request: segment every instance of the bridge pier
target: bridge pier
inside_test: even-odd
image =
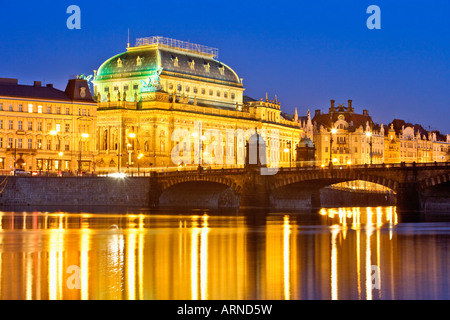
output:
[[[244,182],[241,194],[240,205],[241,208],[250,207],[265,208],[270,206],[270,195],[267,176],[261,175],[259,168],[257,169],[249,169],[245,174]]]
[[[407,184],[401,184],[397,190],[397,211],[402,212],[417,212],[421,210],[420,198],[417,184],[413,183]]]
[[[157,174],[154,172],[151,173],[150,182],[149,206],[151,208],[159,208],[159,200],[162,193],[160,184],[158,180]]]

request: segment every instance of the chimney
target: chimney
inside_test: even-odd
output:
[[[331,108],[334,108],[335,106],[335,100],[330,100],[331,102]]]
[[[363,110],[363,115],[365,116],[369,116],[369,114],[368,110]]]
[[[53,84],[47,84],[46,87],[51,88],[53,88]]]
[[[351,109],[352,109],[352,100],[348,100],[348,108]]]
[[[42,86],[42,82],[40,81],[34,81],[34,86],[37,87],[41,87]]]
[[[320,109],[316,109],[318,110],[315,110],[315,116],[317,116],[321,114],[321,110]]]

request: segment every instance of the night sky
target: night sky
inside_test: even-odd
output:
[[[245,94],[256,99],[263,97],[267,91],[271,100],[276,94],[284,112],[293,113],[296,106],[300,115],[305,115],[309,108],[313,114],[315,109],[329,110],[330,98],[345,104],[351,98],[357,113],[362,113],[362,109],[368,109],[375,122],[387,124],[395,118],[422,125],[427,128],[450,134],[450,0],[417,1],[413,0],[270,1],[176,1],[42,1],[32,2],[0,0],[1,30],[0,77],[18,78],[20,84],[32,84],[35,79],[52,84],[63,91],[70,76],[78,74],[92,74],[104,61],[126,49],[127,29],[130,28],[130,41],[133,46],[136,38],[158,35],[219,48],[219,60],[233,68],[244,81]],[[371,4],[381,7],[381,30],[369,30],[366,25],[367,9]],[[66,13],[67,7],[73,4],[81,8],[81,30],[69,30],[65,24],[70,15]]]

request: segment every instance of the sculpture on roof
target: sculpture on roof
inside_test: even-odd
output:
[[[160,82],[161,79],[160,76],[163,69],[164,68],[160,67],[146,80],[141,80],[141,92],[153,92],[157,91],[161,89]]]

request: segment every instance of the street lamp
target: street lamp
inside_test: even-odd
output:
[[[82,159],[82,139],[86,139],[89,138],[89,134],[87,133],[82,133],[79,142],[79,159],[78,170],[78,174],[76,175],[81,175]]]
[[[61,150],[61,142],[60,138],[61,139],[59,135],[58,136],[58,131],[56,130],[51,130],[49,133],[50,135],[55,136],[58,138],[58,146],[57,150],[59,151],[59,155],[62,156],[61,153],[62,153]],[[57,168],[60,169],[60,166]]]
[[[140,174],[140,159],[144,156],[141,152],[138,157],[138,177]],[[144,171],[144,175],[145,177],[145,173]]]
[[[333,164],[332,153],[332,148],[333,138],[333,134],[336,134],[337,133],[337,129],[336,128],[332,128],[330,132],[330,154],[329,165],[331,168]]]
[[[132,163],[131,162],[131,154],[133,151],[133,149],[130,150],[130,149],[133,145],[130,143],[128,143],[127,146],[127,150],[129,155],[128,160],[128,169],[129,169]],[[128,137],[130,138],[128,139],[132,139],[136,138],[136,134],[132,132],[133,133],[129,133]]]
[[[372,138],[372,133],[369,131],[366,132],[366,136],[369,140],[370,152],[370,165],[374,164],[373,163],[373,156],[372,147],[373,143]]]

